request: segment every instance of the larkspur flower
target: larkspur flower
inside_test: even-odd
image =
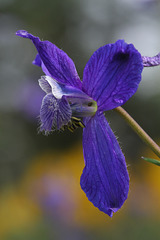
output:
[[[90,201],[99,209],[110,216],[119,209],[127,198],[129,189],[129,178],[124,156],[118,143],[104,115],[104,111],[110,110],[122,105],[136,92],[141,79],[141,73],[144,66],[154,65],[154,58],[150,59],[142,56],[135,48],[132,44],[128,44],[123,40],[119,40],[113,44],[109,44],[102,47],[95,51],[86,65],[83,74],[83,81],[80,80],[73,62],[65,52],[61,50],[49,41],[43,41],[24,30],[21,30],[16,33],[19,36],[30,39],[37,49],[38,53],[33,63],[41,67],[45,74],[39,81],[39,86],[47,93],[42,101],[42,105],[40,111],[40,117],[41,123],[40,130],[46,133],[56,130],[68,128],[72,131],[78,127],[83,127],[83,150],[85,162],[85,166],[80,181],[81,187]]]

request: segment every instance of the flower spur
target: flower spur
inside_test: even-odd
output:
[[[39,81],[39,86],[47,93],[42,101],[42,105],[40,111],[40,117],[41,123],[40,130],[46,133],[53,131],[67,128],[72,131],[78,127],[83,127],[83,149],[85,165],[80,181],[81,187],[90,201],[99,209],[110,216],[119,209],[127,198],[129,189],[129,178],[124,156],[118,143],[103,113],[105,111],[110,110],[122,105],[136,92],[141,79],[141,75],[145,60],[132,44],[128,44],[123,40],[119,40],[113,44],[109,44],[102,47],[95,51],[86,65],[83,74],[83,81],[80,80],[73,62],[66,53],[48,41],[43,41],[24,30],[20,30],[15,33],[19,36],[32,40],[38,52],[33,64],[40,66],[45,74]]]

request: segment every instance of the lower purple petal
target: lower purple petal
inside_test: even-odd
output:
[[[84,129],[83,136],[83,144],[85,163],[85,167],[82,174],[81,179],[81,186],[88,198],[93,204],[97,208],[110,216],[119,209],[127,198],[129,189],[129,178],[127,170],[124,156],[120,148],[115,136],[112,131],[104,115],[100,115],[96,114],[95,116],[91,118]]]

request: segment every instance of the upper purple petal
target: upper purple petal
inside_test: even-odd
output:
[[[86,66],[84,70],[83,81],[82,85],[83,85],[82,89],[98,103],[99,109],[103,111],[112,109],[122,105],[136,92],[139,83],[141,79],[141,74],[143,67],[142,58],[139,52],[135,48],[132,44],[128,44],[123,41],[125,40],[119,40],[114,44],[109,44],[102,47],[97,50],[91,57]]]
[[[98,116],[98,114],[91,118],[84,129],[83,136],[83,144],[85,163],[85,167],[82,174],[81,179],[81,186],[90,201],[97,207],[102,211],[110,216],[120,208],[123,204],[127,197],[129,188],[129,178],[127,170],[124,156],[114,135],[107,121],[103,115]]]
[[[48,41],[42,41],[37,37],[36,37],[24,30],[20,30],[15,34],[22,37],[31,39],[36,47],[39,54],[41,60],[52,77],[58,81],[65,84],[76,87],[81,88],[81,84],[82,84],[77,73],[75,66],[73,62],[65,52],[60,49],[50,42]],[[39,65],[39,61],[37,64],[37,58],[34,63]]]
[[[36,57],[32,62],[33,64],[38,66],[42,68],[43,72],[48,76],[52,77],[50,73],[42,61],[39,54],[37,54]]]
[[[40,67],[41,67],[42,62],[40,57],[38,53],[36,56],[36,57],[32,62],[32,64],[36,65]]]

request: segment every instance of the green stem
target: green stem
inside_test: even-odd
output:
[[[160,159],[160,148],[152,139],[140,126],[125,110],[121,107],[118,107],[114,109],[116,111],[122,116],[129,125],[138,135],[152,150]]]

